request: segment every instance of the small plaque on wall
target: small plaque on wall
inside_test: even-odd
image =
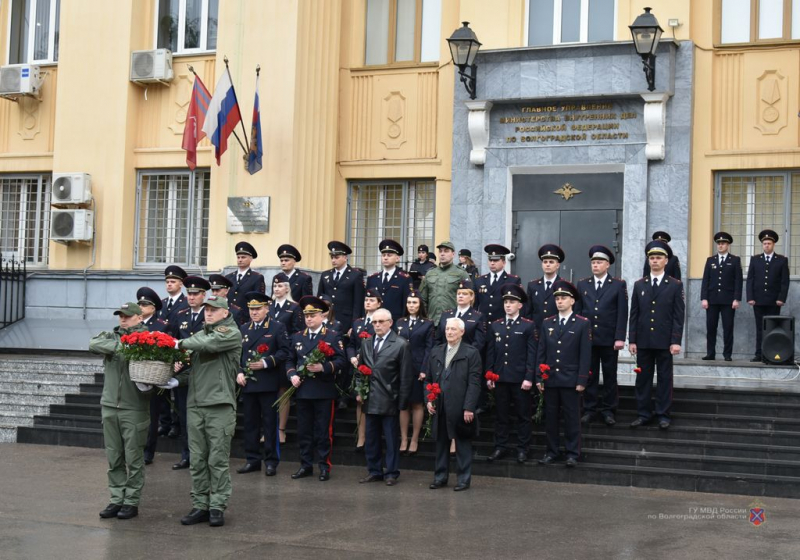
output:
[[[270,197],[266,196],[262,197],[228,197],[227,214],[227,227],[226,231],[229,233],[263,233],[269,231],[269,221]]]

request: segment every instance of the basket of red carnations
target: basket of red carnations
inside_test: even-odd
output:
[[[131,381],[141,383],[155,385],[165,385],[174,374],[174,362],[182,360],[184,352],[175,348],[176,339],[166,333],[141,331],[128,334],[121,337],[122,346],[120,352],[123,356],[129,360],[129,373]]]

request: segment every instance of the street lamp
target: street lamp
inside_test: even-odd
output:
[[[459,70],[460,80],[464,85],[471,99],[476,99],[476,79],[477,67],[474,61],[481,44],[478,40],[473,30],[469,28],[469,22],[464,21],[463,27],[459,28],[447,39],[451,53],[452,60]],[[469,73],[466,72],[469,67]]]
[[[629,26],[631,31],[636,52],[642,57],[643,65],[649,91],[654,91],[655,87],[655,76],[656,52],[663,30],[659,25],[657,19],[651,13],[651,7],[645,7],[645,12],[637,17],[633,24]]]

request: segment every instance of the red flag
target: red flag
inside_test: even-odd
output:
[[[199,77],[196,76],[187,113],[182,143],[182,148],[187,152],[186,157],[186,161],[189,168],[194,170],[196,166],[196,152],[198,143],[207,135],[202,131],[211,96]]]

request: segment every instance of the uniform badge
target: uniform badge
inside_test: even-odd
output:
[[[224,333],[228,332],[230,330],[228,327],[224,326],[220,326],[216,328],[216,330],[217,332]]]
[[[338,342],[338,343],[341,350],[344,350],[343,343],[340,339]]]
[[[182,329],[188,329],[188,322],[184,321],[185,322],[182,322],[179,328]]]
[[[297,351],[301,351],[302,349],[302,344],[301,342],[297,342],[296,345],[296,349]]]
[[[645,294],[645,293],[643,290],[641,293],[641,296],[644,296]]]
[[[548,331],[551,336],[552,336],[554,329],[555,328],[548,328]]]

